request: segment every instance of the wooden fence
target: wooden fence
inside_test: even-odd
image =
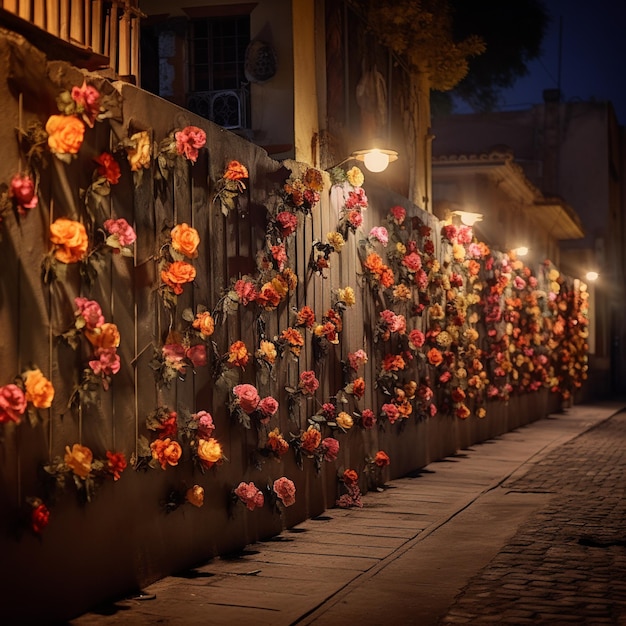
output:
[[[0,104],[8,122],[1,127],[5,156],[0,166],[0,181],[4,182],[0,288],[0,388],[0,547],[11,571],[0,592],[7,620],[68,619],[100,602],[218,554],[237,549],[329,509],[346,490],[343,471],[356,470],[361,491],[458,450],[546,415],[553,408],[546,385],[516,395],[503,384],[499,389],[509,400],[490,400],[481,392],[470,418],[459,419],[447,393],[437,388],[437,370],[401,331],[387,344],[378,331],[383,310],[393,310],[410,322],[407,330],[430,331],[428,343],[436,339],[429,313],[416,314],[420,299],[401,300],[372,282],[363,264],[371,227],[386,223],[394,233],[389,207],[401,206],[407,211],[405,230],[432,234],[430,277],[444,300],[452,293],[439,269],[449,266],[452,245],[439,237],[441,223],[404,200],[365,182],[369,204],[360,227],[346,230],[342,252],[326,247],[347,214],[336,194],[356,187],[332,187],[326,172],[318,198],[304,182],[309,168],[296,162],[275,163],[261,149],[203,119],[129,85],[90,77],[88,83],[101,93],[100,118],[70,108],[59,116],[52,97],[82,86],[84,73],[64,65],[16,74],[26,55],[38,69],[38,53],[3,37],[0,50],[12,62],[0,68]],[[381,376],[381,365],[392,343],[409,362],[396,386],[431,375],[432,400],[409,399],[414,412],[408,419],[392,420],[380,407],[400,400]],[[240,423],[233,387],[252,384],[263,398],[276,398],[280,410],[269,418],[253,411],[251,429]],[[306,455],[302,434],[316,421],[323,434],[340,442],[337,460],[326,460],[320,447]],[[208,468],[216,458],[200,450],[199,421],[189,417],[205,410],[211,414],[215,429],[201,439],[218,441],[226,458]],[[332,334],[297,326],[296,312],[310,306],[317,323],[342,318],[337,344]],[[45,407],[46,385],[28,391],[28,408],[20,413],[17,398],[37,368],[55,389],[52,405]],[[241,482],[254,482],[264,495],[265,505],[250,511],[232,493]],[[186,223],[199,234],[199,247],[172,249],[172,227]],[[283,264],[297,277],[297,285],[273,284],[280,301],[270,306],[257,293],[285,270]],[[273,501],[273,481],[284,477],[295,482],[296,502],[288,507]],[[207,142],[180,156],[173,133],[190,128]],[[191,325],[202,308],[214,313],[216,331],[201,338]],[[81,236],[57,237],[59,217],[84,226],[89,246],[81,248]],[[97,330],[88,336],[77,298],[98,302],[102,312],[90,321]],[[168,273],[177,259],[194,267],[195,281],[175,283]],[[111,239],[111,221],[123,218],[134,229],[137,241]],[[77,124],[82,123],[85,137],[77,146],[71,133],[51,142],[55,125]],[[334,401],[355,423],[339,429],[321,407]],[[181,459],[157,454],[155,443],[169,439],[185,443]],[[267,440],[276,428],[290,445],[285,456],[268,455]],[[314,371],[321,386],[310,395],[296,394],[302,372]],[[223,177],[233,159],[246,166],[245,189]],[[280,338],[289,327],[305,339],[298,358]],[[264,339],[283,352],[272,368],[257,353]],[[276,231],[280,208],[296,218],[297,230],[289,235]],[[258,295],[251,305],[233,288],[236,280],[248,278]],[[198,508],[185,501],[187,490],[195,485],[204,489],[204,505]],[[515,270],[500,266],[493,285],[508,285]],[[519,390],[535,376],[521,356]],[[251,356],[244,367],[231,347],[241,340]],[[345,366],[360,348],[370,357],[353,371]],[[379,469],[370,462],[382,450],[392,463]],[[107,370],[101,355],[121,360],[119,371]],[[373,428],[365,427],[364,409],[371,409],[378,420]],[[37,203],[33,208],[25,177],[35,182]],[[491,322],[477,318],[466,323],[487,332]],[[170,411],[176,411],[178,431],[166,431]],[[366,383],[362,398],[350,386],[358,377]],[[572,290],[560,314],[574,305],[579,292]],[[206,346],[206,364],[200,351],[191,356],[184,348]],[[129,463],[116,481],[115,468],[121,470],[119,452]],[[352,287],[356,303],[349,298],[336,290]],[[479,405],[488,409],[484,419],[477,418]],[[571,345],[567,367],[575,368]],[[536,311],[528,319],[538,324]]]

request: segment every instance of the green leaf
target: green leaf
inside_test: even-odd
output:
[[[192,322],[195,320],[195,316],[192,309],[190,308],[185,308],[182,313],[182,317],[184,321]]]

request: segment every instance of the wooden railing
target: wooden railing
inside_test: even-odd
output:
[[[142,15],[138,6],[138,0],[0,0],[0,7],[12,13],[70,44],[88,49],[109,59],[109,65],[120,77],[131,78],[138,84],[139,78],[140,19]]]

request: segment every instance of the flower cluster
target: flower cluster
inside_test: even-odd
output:
[[[270,420],[278,413],[279,407],[278,401],[272,396],[261,398],[256,387],[250,384],[239,384],[232,388],[232,398],[230,404],[230,414],[234,417],[247,428],[251,428],[251,419],[254,419],[256,423],[265,425],[269,424]]]
[[[176,302],[176,296],[183,294],[183,286],[194,281],[196,277],[196,268],[185,259],[193,259],[197,257],[200,238],[197,230],[184,222],[173,227],[169,234],[169,242],[164,245],[161,250],[161,258],[159,264],[161,283],[160,292],[166,305],[172,307]]]
[[[244,181],[250,176],[245,165],[235,160],[233,160],[228,163],[225,171],[222,177],[217,181],[214,202],[218,202],[224,216],[228,216],[229,213],[237,207],[237,198],[246,188]]]

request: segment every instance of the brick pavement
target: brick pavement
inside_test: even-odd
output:
[[[502,485],[511,493],[528,493],[547,492],[553,494],[549,501],[537,510],[480,573],[469,581],[442,621],[442,625],[465,624],[611,624],[626,625],[626,421],[626,412],[621,412],[553,450],[521,478],[508,480]]]

